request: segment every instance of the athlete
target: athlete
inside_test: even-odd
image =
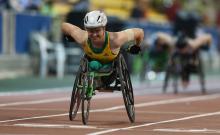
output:
[[[172,37],[166,33],[160,32],[159,32],[152,34],[146,41],[146,46],[145,44],[146,50],[142,51],[144,52],[143,57],[143,63],[142,72],[140,73],[140,77],[141,81],[145,80],[146,76],[146,72],[149,73],[153,72],[155,73],[159,73],[165,71],[168,61],[170,53],[171,54],[173,46],[172,43]],[[148,76],[147,77],[149,80]]]
[[[171,74],[175,75],[174,86],[175,93],[177,93],[177,84],[176,77],[179,76],[181,77],[182,83],[183,88],[185,88],[189,85],[190,79],[190,75],[193,73],[197,73],[199,76],[200,83],[201,85],[202,91],[204,94],[206,89],[205,87],[205,83],[204,72],[202,66],[202,62],[200,56],[200,51],[201,49],[208,50],[211,44],[212,38],[210,34],[204,33],[202,34],[204,35],[198,35],[196,38],[192,39],[188,37],[184,34],[179,34],[177,38],[178,39],[173,40],[174,48],[170,58],[168,62],[168,66],[166,72],[165,78],[163,86],[163,91],[165,92],[167,87],[170,74]]]
[[[197,65],[198,67],[198,54],[201,49],[207,50],[210,46],[211,44],[212,38],[210,34],[204,34],[198,36],[194,39],[187,38],[185,35],[180,35],[177,39],[175,45],[176,43],[176,48],[173,57],[180,57],[182,67],[181,72],[182,84],[184,88],[188,86],[189,84],[190,74],[195,71],[196,67]]]
[[[84,20],[84,24],[85,30],[83,30],[76,26],[72,24],[68,23],[62,23],[62,31],[63,31],[65,35],[67,35],[71,37],[81,46],[85,53],[90,59],[89,64],[89,68],[92,70],[97,71],[101,69],[101,68],[108,67],[117,56],[120,50],[120,49],[123,45],[131,43],[134,44],[130,49],[131,54],[132,53],[138,53],[140,50],[140,45],[144,37],[144,32],[142,29],[138,28],[132,28],[117,32],[112,32],[106,31],[107,18],[104,12],[98,10],[94,10],[94,11],[89,12],[85,15]]]

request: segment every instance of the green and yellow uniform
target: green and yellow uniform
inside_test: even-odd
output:
[[[117,56],[117,54],[114,54],[111,50],[110,45],[110,41],[109,34],[107,31],[105,34],[105,40],[104,44],[102,48],[95,48],[92,44],[91,40],[89,38],[86,42],[84,46],[83,44],[83,49],[86,55],[90,58],[91,58],[92,62],[91,60],[89,64],[90,69],[95,70],[100,70],[98,69],[108,67]]]

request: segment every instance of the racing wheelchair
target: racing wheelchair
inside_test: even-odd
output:
[[[82,117],[82,121],[85,126],[88,122],[90,109],[90,103],[95,93],[95,90],[102,91],[102,90],[111,91],[122,91],[124,103],[127,113],[129,119],[131,123],[135,122],[135,113],[134,100],[133,89],[128,69],[124,58],[121,52],[121,50],[117,57],[113,62],[110,68],[104,70],[96,71],[90,71],[88,65],[89,59],[85,54],[84,56],[81,60],[81,61],[75,80],[73,87],[70,105],[69,114],[69,118],[72,122],[76,116],[81,104]],[[100,79],[102,80],[102,78],[111,78],[106,80],[111,81],[106,85],[104,81],[99,81]],[[134,54],[135,53],[131,51],[131,53],[133,53]],[[112,84],[114,85],[109,85]]]
[[[163,90],[164,94],[166,92],[169,80],[172,76],[173,80],[174,95],[178,93],[178,80],[180,76],[183,80],[184,78],[184,77],[189,79],[190,75],[192,74],[196,74],[199,76],[199,80],[201,87],[201,91],[204,95],[206,93],[205,82],[205,78],[202,61],[200,55],[200,49],[198,49],[198,50],[191,54],[182,54],[178,53],[178,51],[173,52],[173,53],[170,58],[166,71],[165,77],[163,85]]]

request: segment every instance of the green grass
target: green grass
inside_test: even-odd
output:
[[[68,87],[72,87],[74,78],[73,76],[66,76],[62,79],[58,79],[54,77],[49,77],[45,79],[42,79],[38,77],[34,77],[28,76],[30,77],[21,77],[13,79],[8,79],[0,80],[0,92],[18,91],[31,90],[42,89],[51,88]]]

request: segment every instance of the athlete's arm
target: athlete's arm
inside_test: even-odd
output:
[[[131,28],[133,29],[128,29],[118,32],[113,32],[112,35],[113,39],[111,40],[114,40],[114,48],[119,48],[123,45],[124,45],[129,42],[134,42],[135,45],[140,46],[141,42],[143,41],[144,35],[144,31],[142,29],[138,28]]]
[[[162,42],[168,44],[166,45],[170,45],[175,44],[172,42],[174,42],[171,36],[172,35],[166,34],[168,33],[158,32],[157,34],[157,38]]]
[[[143,29],[138,28],[134,28],[132,29],[134,33],[134,38],[137,46],[141,46],[140,45],[144,38],[144,33]]]
[[[212,38],[210,34],[203,34],[205,35],[201,35],[197,37],[197,38],[193,40],[189,40],[189,43],[192,48],[196,50],[197,49],[205,45],[206,45],[210,46],[212,41]]]
[[[69,23],[62,23],[61,30],[62,28],[63,33],[70,36],[74,39],[75,39],[76,42],[80,44],[83,44],[87,38],[87,36],[88,36],[86,31],[83,30],[76,26]]]

